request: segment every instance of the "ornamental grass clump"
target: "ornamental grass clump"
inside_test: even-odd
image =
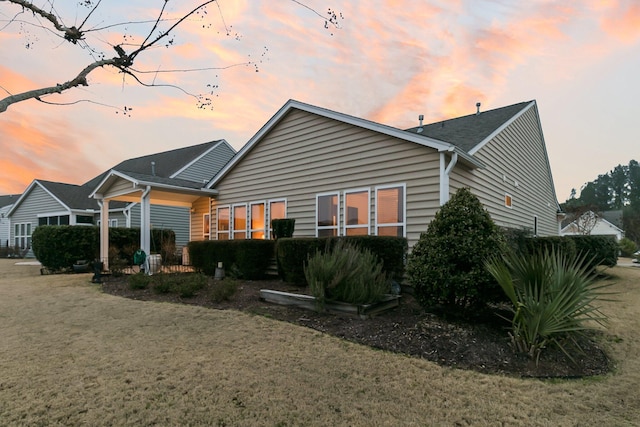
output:
[[[326,301],[331,300],[340,301],[355,304],[369,304],[380,300],[390,290],[390,285],[382,268],[382,264],[372,252],[366,249],[360,249],[343,241],[338,241],[332,249],[328,249],[324,252],[318,251],[314,256],[310,257],[304,268],[305,277],[310,287],[311,292],[318,302],[319,306],[323,308]]]
[[[557,346],[572,360],[571,350],[565,343],[573,343],[576,350],[581,351],[575,336],[590,328],[590,323],[604,324],[606,317],[595,304],[596,300],[606,294],[603,290],[608,284],[599,284],[582,257],[574,258],[568,257],[564,253],[553,250],[526,255],[512,253],[501,258],[497,257],[487,263],[487,269],[501,287],[513,305],[512,328],[510,334],[514,348],[519,352],[526,353],[537,362],[543,349],[551,345]]]

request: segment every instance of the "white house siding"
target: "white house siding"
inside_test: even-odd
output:
[[[548,160],[535,105],[534,105],[474,154],[476,158],[486,164],[487,168],[470,171],[457,166],[451,176],[451,194],[462,186],[470,187],[487,209],[495,222],[500,226],[519,229],[524,228],[534,229],[534,216],[537,216],[538,235],[543,236],[558,235],[557,210],[557,201],[550,173]],[[512,208],[505,207],[505,193],[512,195]]]
[[[212,234],[216,231],[215,215],[217,206],[285,198],[287,202],[287,217],[296,219],[295,236],[315,236],[315,226],[316,194],[340,191],[340,233],[342,233],[344,200],[343,195],[344,190],[367,188],[371,190],[371,211],[370,234],[374,233],[375,219],[373,209],[375,201],[375,185],[406,184],[407,213],[407,237],[412,245],[426,228],[439,206],[439,155],[435,150],[413,143],[397,139],[375,132],[298,110],[292,110],[261,140],[253,148],[215,187],[219,192],[217,200],[212,200]]]
[[[69,214],[68,210],[41,187],[36,183],[13,212],[10,218],[11,224],[32,223],[31,227],[32,233],[38,225],[38,214],[53,213],[60,215],[63,211]],[[13,245],[15,231],[11,226],[9,239]]]
[[[11,223],[8,217],[6,216],[9,210],[13,205],[8,205],[0,208],[0,247],[5,247],[12,244],[9,240],[10,238],[10,227]]]
[[[192,163],[190,166],[173,177],[176,178],[206,183],[234,156],[235,152],[229,145],[223,142],[221,142],[203,156]]]

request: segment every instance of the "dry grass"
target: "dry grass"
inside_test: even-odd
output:
[[[563,381],[522,380],[445,368],[423,360],[383,352],[346,342],[305,328],[237,312],[212,310],[196,307],[130,300],[103,294],[89,282],[91,275],[40,276],[37,267],[15,266],[11,260],[0,260],[0,423],[4,425],[200,425],[253,426],[334,425],[522,425],[638,425],[640,421],[640,268],[615,268],[616,289],[621,292],[618,303],[606,303],[604,309],[611,317],[608,345],[618,363],[616,372],[603,378]]]

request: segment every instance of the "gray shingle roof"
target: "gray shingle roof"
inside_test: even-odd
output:
[[[0,196],[0,208],[10,205],[14,203],[19,199],[20,195],[18,194],[16,195],[4,195]]]
[[[422,132],[417,132],[420,126],[408,129],[406,131],[419,134],[455,145],[465,151],[468,152],[506,122],[531,103],[529,102],[522,102],[516,104],[486,111],[481,111],[480,114],[473,114],[456,118],[444,120],[422,126]]]
[[[201,182],[197,182],[183,179],[162,177],[161,176],[131,172],[127,172],[123,171],[122,173],[136,180],[151,183],[163,185],[175,186],[184,188],[197,189],[202,189],[205,185]]]
[[[92,190],[88,187],[71,184],[41,180],[37,180],[38,182],[68,207],[72,209],[98,209],[98,205],[96,200],[87,198]]]

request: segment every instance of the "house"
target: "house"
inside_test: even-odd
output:
[[[10,222],[7,216],[8,211],[10,210],[12,206],[19,197],[21,195],[4,195],[0,197],[0,248],[5,247],[14,245],[10,242]]]
[[[624,231],[613,223],[607,220],[603,214],[597,214],[592,211],[587,211],[574,220],[567,223],[561,230],[560,235],[591,235],[614,236],[618,242],[624,237]],[[611,214],[614,216],[617,214]]]
[[[536,101],[524,102],[488,111],[477,111],[470,115],[406,129],[400,129],[312,105],[290,100],[257,132],[226,166],[221,169],[205,187],[216,193],[193,202],[191,236],[193,240],[218,239],[271,238],[269,224],[272,219],[286,217],[296,219],[294,236],[389,235],[407,237],[410,246],[416,243],[439,209],[458,188],[467,187],[477,196],[500,227],[525,228],[540,236],[558,235],[560,206],[557,201]],[[203,226],[198,218],[209,218],[210,223]]]
[[[174,180],[201,187],[211,176],[212,171],[217,171],[233,157],[235,150],[224,140],[210,142],[126,160],[82,185],[78,185],[38,180],[33,181],[8,212],[12,225],[10,239],[23,247],[29,247],[33,230],[40,225],[92,225],[101,223],[101,201],[93,197],[94,191],[99,184],[115,175],[140,178],[148,176],[150,180],[163,181]],[[190,238],[190,209],[172,202],[152,206],[147,210],[149,223],[157,228],[166,228],[174,230],[176,234],[176,245],[180,247],[186,245]],[[142,210],[139,199],[122,198],[108,205],[109,212],[105,225],[112,227],[141,227]]]

